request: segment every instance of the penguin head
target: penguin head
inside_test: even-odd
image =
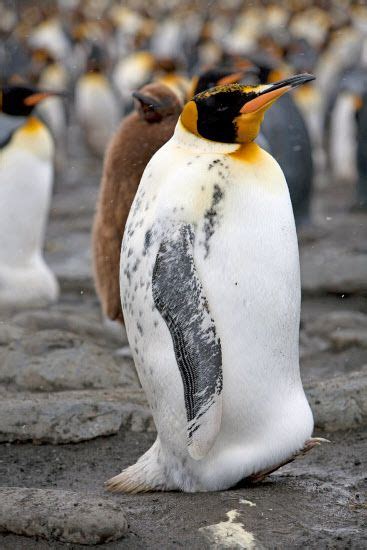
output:
[[[169,87],[164,84],[159,82],[155,82],[144,86],[140,89],[132,94],[136,102],[136,109],[142,119],[149,123],[159,123],[165,118],[175,114],[178,116],[182,109],[182,103],[179,97]]]
[[[62,93],[50,91],[42,91],[32,87],[27,86],[7,85],[0,88],[0,112],[13,116],[20,116],[24,117],[30,115],[37,104],[48,97],[56,95],[62,95]]]
[[[257,136],[266,111],[274,102],[291,89],[315,79],[311,74],[301,74],[271,84],[252,86],[237,84],[216,87],[198,94],[185,105],[181,117],[181,122],[186,129],[196,135],[209,140],[226,143],[247,143],[253,141]]]

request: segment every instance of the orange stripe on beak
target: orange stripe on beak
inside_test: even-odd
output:
[[[51,96],[58,95],[54,92],[38,92],[40,93],[35,93],[29,96],[25,99],[24,100],[24,104],[27,106],[32,106],[36,105],[41,101]]]
[[[263,92],[262,94],[253,99],[248,102],[241,108],[240,113],[244,114],[248,113],[252,113],[266,107],[270,103],[274,101],[290,90],[293,87],[289,85],[276,89],[271,89],[267,92]]]

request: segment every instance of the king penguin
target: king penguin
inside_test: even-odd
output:
[[[300,270],[295,224],[287,185],[283,173],[275,160],[255,143],[266,109],[287,91],[312,79],[312,75],[304,74],[268,85],[248,86],[236,84],[213,88],[197,95],[185,105],[171,140],[157,152],[146,167],[128,218],[121,250],[121,299],[126,328],[136,367],[152,411],[158,434],[155,444],[134,464],[106,483],[110,491],[138,492],[153,490],[213,491],[227,489],[244,478],[259,479],[319,443],[312,435],[313,417],[302,386],[299,368]]]
[[[23,86],[4,86],[0,91],[0,102],[1,112],[12,117],[26,117],[24,122],[12,132],[2,141],[0,151],[0,305],[4,308],[40,307],[56,301],[59,291],[56,279],[42,257],[42,251],[52,189],[54,147],[52,137],[46,126],[38,119],[31,115],[34,108],[40,101],[55,94],[50,92],[41,92],[32,88]]]

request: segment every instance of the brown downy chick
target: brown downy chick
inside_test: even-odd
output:
[[[171,138],[183,105],[175,93],[165,85],[160,83],[153,83],[145,86],[134,94],[137,106],[135,111],[123,119],[106,152],[99,198],[93,228],[93,237],[94,277],[97,293],[102,305],[103,312],[109,319],[123,322],[123,318],[120,299],[119,274],[120,253],[122,238],[128,214],[145,167],[155,152]]]

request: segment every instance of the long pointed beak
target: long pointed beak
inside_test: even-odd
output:
[[[305,83],[316,79],[313,75],[305,73],[288,78],[274,83],[270,85],[262,91],[253,99],[245,103],[245,104],[240,111],[243,114],[254,112],[264,108],[292,89]]]
[[[34,106],[36,105],[46,98],[56,96],[64,97],[67,95],[63,92],[49,91],[45,91],[43,92],[36,92],[30,95],[25,99],[24,100],[24,104],[27,106]]]

